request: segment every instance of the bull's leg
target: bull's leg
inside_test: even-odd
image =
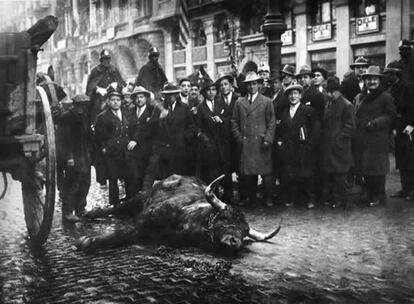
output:
[[[112,214],[126,214],[134,216],[141,212],[143,208],[143,205],[146,199],[146,193],[140,192],[133,197],[125,201],[120,202],[117,206],[110,207],[105,209],[99,208],[100,209],[91,210],[84,215],[89,218],[95,218],[106,217]]]
[[[133,227],[129,227],[122,230],[107,234],[95,237],[84,236],[80,238],[76,241],[76,247],[80,250],[88,251],[92,251],[98,249],[116,248],[119,247],[133,244],[137,238],[137,230]]]

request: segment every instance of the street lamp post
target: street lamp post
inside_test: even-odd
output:
[[[270,77],[278,77],[279,72],[281,69],[281,48],[282,44],[281,40],[281,36],[286,29],[286,25],[284,23],[283,17],[280,11],[280,6],[283,1],[277,0],[268,0],[267,13],[265,17],[264,23],[262,26],[262,32],[266,35],[267,39],[266,45],[268,46],[268,50],[270,73]]]

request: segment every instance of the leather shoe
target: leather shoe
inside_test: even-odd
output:
[[[401,190],[397,192],[390,195],[391,198],[403,198],[407,196],[407,193],[405,191]]]
[[[79,222],[80,220],[81,219],[77,216],[71,213],[63,215],[63,220],[69,222]]]
[[[315,204],[312,202],[308,202],[307,204],[307,208],[310,209],[311,209],[315,208]]]
[[[376,201],[371,201],[369,204],[370,207],[375,207],[380,205],[380,200],[374,200]]]
[[[285,207],[292,207],[295,205],[291,202],[289,203],[285,203]]]

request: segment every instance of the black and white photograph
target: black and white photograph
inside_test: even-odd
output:
[[[0,0],[0,304],[122,304],[126,303],[199,304],[233,303],[250,304],[414,304],[414,0]]]

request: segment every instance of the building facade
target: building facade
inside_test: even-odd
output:
[[[265,37],[261,31],[268,0],[247,1],[241,0],[48,0],[20,1],[14,24],[6,23],[8,30],[21,30],[27,28],[39,18],[52,14],[60,18],[58,30],[44,47],[44,51],[39,56],[38,71],[46,71],[51,64],[54,68],[57,81],[66,88],[71,95],[85,91],[87,77],[91,69],[99,63],[99,53],[105,47],[112,53],[112,61],[119,69],[125,80],[133,81],[142,65],[146,63],[148,50],[155,45],[161,52],[160,62],[170,80],[177,80],[190,74],[202,65],[213,79],[229,72],[233,63],[244,73],[257,68],[260,63],[269,61]],[[414,39],[414,0],[291,0],[280,1],[287,29],[282,38],[283,43],[281,58],[282,64],[290,64],[298,68],[305,64],[324,67],[331,73],[342,77],[349,69],[349,65],[357,56],[365,56],[374,64],[382,66],[398,57],[398,43],[403,38]]]

